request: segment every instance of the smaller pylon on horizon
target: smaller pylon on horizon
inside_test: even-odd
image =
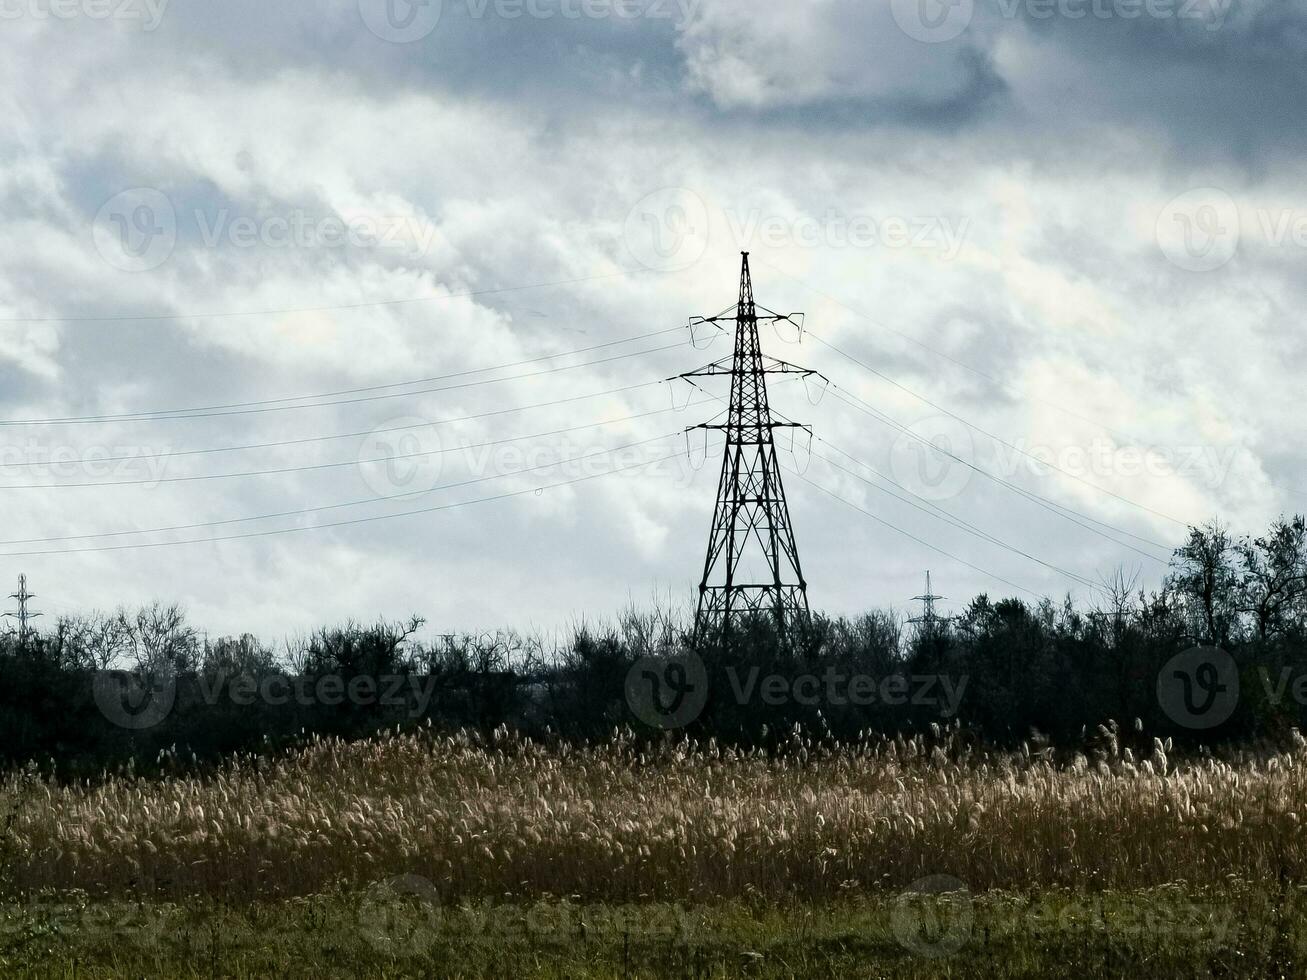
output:
[[[927,569],[925,594],[913,597],[913,601],[919,601],[923,603],[923,612],[921,616],[910,619],[909,623],[918,627],[923,635],[933,635],[941,624],[948,621],[948,617],[939,617],[936,612],[935,603],[947,597],[934,594],[931,581],[931,573]]]
[[[18,602],[18,608],[16,612],[5,612],[5,618],[12,618],[18,620],[18,634],[20,648],[25,648],[30,634],[29,620],[42,616],[41,612],[32,612],[29,608],[29,601],[37,597],[28,591],[26,575],[20,573],[18,591],[8,597]]]

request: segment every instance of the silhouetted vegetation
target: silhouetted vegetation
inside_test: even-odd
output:
[[[1030,737],[1076,748],[1102,733],[1134,727],[1185,743],[1284,737],[1307,714],[1307,523],[1298,517],[1278,521],[1260,538],[1237,538],[1217,522],[1192,530],[1159,590],[1145,593],[1121,572],[1105,583],[1094,606],[977,596],[955,617],[909,626],[896,614],[879,610],[851,619],[815,616],[808,629],[780,637],[767,617],[738,620],[731,634],[694,642],[685,619],[662,609],[627,612],[610,624],[584,624],[560,642],[512,633],[419,640],[423,622],[344,624],[272,646],[251,635],[206,640],[175,605],[59,618],[41,632],[0,635],[0,759],[7,767],[32,761],[63,776],[85,776],[129,762],[139,770],[210,762],[232,752],[276,749],[314,733],[348,737],[419,724],[491,730],[503,724],[535,738],[590,740],[627,726],[647,736],[659,731],[628,704],[627,679],[639,658],[698,657],[707,680],[707,702],[684,718],[688,733],[743,745],[772,745],[795,725],[845,740],[865,730],[896,732],[946,725],[974,739],[1009,745]],[[1238,664],[1240,696],[1228,720],[1209,730],[1188,730],[1163,710],[1156,695],[1159,673],[1174,655],[1196,646],[1220,646]],[[104,709],[122,701],[122,718]]]

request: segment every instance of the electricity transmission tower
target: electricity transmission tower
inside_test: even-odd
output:
[[[726,442],[695,623],[696,642],[713,633],[728,634],[734,617],[770,611],[782,636],[808,621],[809,609],[806,588],[776,454],[774,431],[779,428],[812,430],[791,421],[775,421],[769,403],[766,382],[767,374],[821,375],[761,353],[758,329],[759,307],[755,304],[747,251],[743,253],[736,315],[693,319],[690,324],[736,322],[734,354],[679,377],[698,387],[694,379],[724,375],[732,379],[726,422],[709,422],[689,428],[725,432]],[[764,309],[763,320],[786,321],[800,327],[802,314],[782,315]]]
[[[927,570],[925,594],[913,598],[913,601],[919,601],[923,603],[923,612],[922,616],[910,619],[909,623],[919,627],[922,635],[933,636],[941,622],[946,622],[948,618],[941,618],[936,614],[935,602],[948,597],[933,594],[931,582],[931,574]]]
[[[20,574],[18,591],[8,597],[18,602],[18,612],[5,612],[5,617],[18,619],[18,631],[20,648],[25,648],[29,634],[29,621],[40,616],[40,612],[31,612],[28,605],[29,601],[37,596],[28,592],[26,574]]]

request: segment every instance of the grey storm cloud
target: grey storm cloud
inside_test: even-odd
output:
[[[0,546],[0,579],[20,569],[67,607],[177,598],[214,629],[282,632],[338,617],[426,613],[453,629],[557,623],[653,593],[690,594],[709,522],[715,465],[682,431],[721,407],[658,383],[725,350],[695,351],[679,333],[619,344],[732,302],[740,250],[752,250],[759,298],[771,308],[806,311],[813,339],[763,338],[775,353],[826,372],[846,394],[1055,502],[1049,510],[976,475],[938,505],[1085,575],[1136,565],[1154,583],[1166,565],[1059,516],[1056,505],[1164,545],[1215,512],[1251,529],[1301,502],[1285,489],[1307,485],[1294,457],[1263,433],[1300,430],[1289,402],[1305,355],[1291,311],[1302,304],[1301,96],[1304,4],[1237,2],[1189,17],[1131,16],[1127,0],[974,0],[956,34],[923,41],[911,5],[830,0],[787,4],[723,0],[637,5],[461,0],[394,10],[430,21],[409,41],[387,38],[373,0],[297,4],[169,2],[152,30],[141,19],[43,16],[42,0],[23,0],[0,37],[0,416],[9,422],[259,403],[257,411],[0,427],[1,458],[128,453],[163,459],[169,483],[4,491],[13,540],[110,533],[78,547],[185,539],[118,532],[195,524],[235,532],[282,528],[291,533],[177,547],[14,557],[46,546]],[[790,493],[815,605],[839,612],[905,601],[929,566],[953,596],[1008,588],[868,521],[794,479]],[[1039,594],[1076,588],[1054,572],[968,538],[856,477],[785,445],[790,465],[893,524]],[[893,424],[799,385],[777,385],[776,406],[889,477],[918,488],[926,460]],[[453,509],[308,532],[289,529],[398,511],[374,487],[432,475],[364,464],[365,433],[415,419],[439,421],[440,470],[412,505]],[[513,476],[539,451],[574,459],[660,438],[629,474],[540,491],[557,473]],[[1151,477],[1078,453],[1110,433],[1144,444],[1172,467]],[[939,406],[1076,472],[1077,480],[950,425]],[[68,472],[0,465],[0,484],[94,482],[84,461]],[[1238,453],[1217,475],[1184,461],[1203,450]],[[591,359],[602,364],[486,385],[482,381]],[[658,264],[666,243],[701,246],[670,269]],[[313,392],[358,392],[323,407],[299,408]],[[593,345],[613,345],[550,363],[534,358]],[[820,344],[819,336],[881,373],[879,378]],[[135,257],[114,251],[115,235],[143,246]],[[507,490],[528,491],[508,501],[470,503]],[[505,447],[478,444],[543,433]]]

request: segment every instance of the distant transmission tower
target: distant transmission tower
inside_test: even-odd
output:
[[[808,428],[790,421],[774,421],[769,404],[765,376],[771,374],[813,375],[818,373],[762,354],[747,251],[743,253],[736,315],[694,319],[691,324],[736,322],[734,354],[680,377],[694,384],[695,378],[728,375],[732,381],[726,422],[701,424],[690,428],[724,431],[726,443],[695,623],[696,641],[714,633],[728,633],[737,615],[770,611],[781,634],[808,621],[810,608],[772,435],[777,428]],[[797,322],[792,317],[763,310],[767,320]]]
[[[927,570],[925,594],[916,597],[912,600],[923,602],[923,615],[909,620],[910,624],[918,626],[924,635],[933,635],[941,622],[946,622],[948,618],[941,618],[936,614],[935,602],[948,597],[933,594],[931,580],[931,574]]]
[[[25,648],[29,634],[29,621],[40,616],[40,612],[31,612],[28,605],[30,600],[37,597],[28,591],[26,578],[25,574],[20,574],[18,591],[8,597],[18,602],[18,612],[8,612],[4,614],[7,618],[15,618],[18,622],[19,643],[21,648]]]

